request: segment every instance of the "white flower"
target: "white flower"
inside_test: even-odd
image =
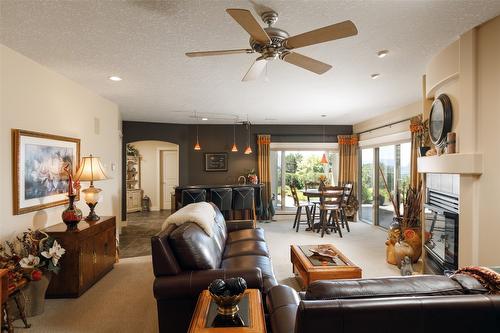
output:
[[[33,268],[39,264],[40,263],[40,259],[38,256],[34,256],[30,254],[29,256],[22,259],[21,258],[20,265],[23,268]]]
[[[60,246],[57,241],[54,241],[53,246],[48,250],[50,251],[44,251],[41,253],[45,258],[52,259],[53,266],[57,266],[58,262],[61,257],[65,252],[65,249]]]

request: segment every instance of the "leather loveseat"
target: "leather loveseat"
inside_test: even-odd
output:
[[[429,332],[500,332],[500,295],[488,295],[486,290],[472,277],[465,275],[456,275],[452,278],[441,276],[423,275],[425,276],[395,277],[372,279],[362,279],[312,282],[306,292],[299,293],[287,286],[281,285],[271,288],[266,299],[272,333],[298,333],[315,332],[356,333],[363,332],[406,333]]]
[[[260,289],[264,296],[270,288],[277,285],[262,228],[253,228],[253,221],[226,221],[218,208],[214,206],[216,213],[213,226],[213,237],[208,236],[197,224],[191,222],[185,223],[178,227],[172,224],[151,238],[153,267],[155,277],[153,289],[157,304],[159,327],[160,332],[186,332],[188,328],[200,292],[208,287],[213,280],[219,278],[223,279],[241,276],[246,280],[249,288]]]

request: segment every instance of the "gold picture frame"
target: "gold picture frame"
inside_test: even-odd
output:
[[[74,175],[80,160],[80,139],[17,129],[12,129],[12,148],[13,155],[12,159],[13,203],[13,214],[18,215],[66,204],[68,203],[67,194],[67,179],[64,174],[62,168],[69,162]]]

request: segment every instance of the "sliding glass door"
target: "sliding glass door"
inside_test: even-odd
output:
[[[374,148],[369,148],[367,149],[362,149],[361,152],[361,178],[360,176],[362,186],[360,196],[361,200],[360,218],[369,223],[373,223],[373,204],[374,182]]]
[[[384,228],[388,228],[392,221],[394,214],[394,207],[390,197],[394,198],[398,188],[401,192],[409,185],[411,153],[411,147],[410,143],[401,143],[403,144],[388,145],[372,148],[361,149],[360,187],[361,209],[360,217],[363,221],[380,226]]]
[[[338,152],[329,150],[325,151],[289,150],[271,150],[271,171],[272,177],[271,181],[273,202],[277,210],[286,210],[286,208],[294,208],[294,203],[290,189],[291,184],[298,189],[299,200],[304,201],[308,199],[302,195],[302,190],[312,187],[317,188],[319,185],[319,179],[320,175],[325,175],[329,184],[337,185],[338,173]],[[326,157],[327,163],[322,163],[323,153]]]

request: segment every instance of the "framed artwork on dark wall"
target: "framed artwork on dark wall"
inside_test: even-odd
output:
[[[210,172],[227,172],[228,170],[228,154],[223,152],[224,153],[205,153],[204,156],[204,170]]]
[[[63,168],[68,165],[74,175],[80,159],[80,139],[35,132],[13,129],[12,134],[13,168],[13,214],[18,215],[68,203],[67,193],[68,187],[68,177]]]

